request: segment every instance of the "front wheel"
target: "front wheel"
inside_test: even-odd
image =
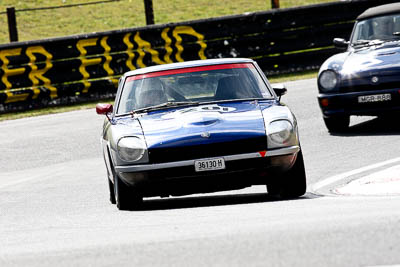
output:
[[[294,198],[299,197],[305,194],[306,190],[306,176],[302,151],[300,150],[297,155],[296,161],[290,170],[283,174],[282,177],[277,177],[269,182],[267,186],[268,193],[271,195],[278,196],[282,198]]]
[[[132,187],[127,186],[121,179],[118,175],[115,174],[114,184],[114,188],[116,204],[119,210],[133,210],[138,209],[140,208],[143,201],[143,200],[139,193]]]
[[[342,132],[347,130],[349,126],[350,121],[350,117],[348,116],[336,116],[334,117],[324,117],[324,121],[327,128],[329,132]]]
[[[109,178],[107,178],[109,187],[109,191],[110,199],[111,204],[116,204],[115,193],[114,185]]]

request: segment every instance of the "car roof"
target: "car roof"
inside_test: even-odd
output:
[[[357,17],[357,20],[363,20],[367,18],[375,17],[385,15],[397,13],[400,13],[400,3],[390,3],[392,4],[387,4],[370,8],[365,11]]]
[[[212,65],[224,64],[243,63],[253,63],[255,62],[251,59],[245,58],[226,58],[222,59],[214,59],[198,60],[183,62],[174,63],[158,65],[149,67],[141,68],[136,70],[130,71],[124,74],[125,77],[128,76],[138,75],[152,72],[183,68],[203,66]]]

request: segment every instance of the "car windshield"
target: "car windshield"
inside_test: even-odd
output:
[[[270,98],[272,96],[266,84],[252,63],[240,63],[238,64],[227,64],[192,67],[155,72],[127,77],[123,87],[117,111],[117,114],[125,114],[134,111],[139,111],[148,110],[166,107],[188,105],[217,101],[226,101],[244,99],[251,99]]]
[[[391,41],[400,39],[400,14],[394,14],[390,15],[375,17],[367,19],[357,22],[352,37],[351,44],[354,46],[373,45],[378,44],[383,42],[381,41]]]

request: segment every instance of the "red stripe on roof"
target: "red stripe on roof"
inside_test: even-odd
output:
[[[251,63],[238,63],[236,64],[229,64],[213,65],[196,67],[192,67],[177,69],[161,71],[137,75],[128,77],[126,81],[128,82],[130,81],[142,79],[147,78],[157,77],[169,75],[188,73],[193,72],[197,72],[213,70],[229,69],[242,68],[254,68],[254,65]]]

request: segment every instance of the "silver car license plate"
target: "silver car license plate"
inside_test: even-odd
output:
[[[223,158],[211,158],[213,159],[197,160],[195,162],[195,171],[198,172],[205,171],[216,170],[225,169],[225,162]]]
[[[377,95],[373,95],[359,96],[358,99],[358,103],[362,103],[377,102],[390,101],[391,99],[391,94],[375,94]]]

